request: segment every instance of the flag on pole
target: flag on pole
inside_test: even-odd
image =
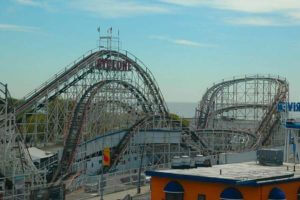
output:
[[[108,34],[112,34],[112,27],[110,27],[107,31]]]

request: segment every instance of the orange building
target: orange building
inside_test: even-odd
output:
[[[154,200],[239,200],[300,200],[300,166],[263,166],[253,162],[248,162],[246,163],[238,163],[234,164],[218,165],[210,167],[201,167],[190,169],[177,169],[150,171],[146,171],[146,175],[151,176],[151,199]]]

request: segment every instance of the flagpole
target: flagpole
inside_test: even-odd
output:
[[[119,32],[119,28],[118,30],[118,52],[120,52],[120,43]]]
[[[99,51],[101,47],[101,31],[100,33],[101,29],[100,31],[100,25],[97,29],[97,30],[99,34]]]

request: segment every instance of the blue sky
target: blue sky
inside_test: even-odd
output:
[[[167,101],[172,102],[198,102],[207,87],[220,80],[247,74],[268,74],[279,75],[287,78],[290,84],[291,98],[296,101],[300,101],[300,0],[294,0],[148,0],[74,0],[70,1],[62,0],[0,0],[0,81],[8,84],[12,95],[19,98],[25,95],[87,51],[96,47],[98,34],[96,30],[99,25],[103,31],[111,27],[115,30],[119,29],[123,48],[130,51],[142,60],[150,69],[154,75]]]

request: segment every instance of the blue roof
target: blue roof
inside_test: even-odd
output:
[[[183,187],[177,182],[176,181],[172,181],[170,182],[165,186],[164,191],[164,192],[171,193],[183,193],[184,191]]]
[[[222,198],[220,199],[233,200],[242,200],[243,198],[243,197],[239,190],[236,189],[231,187],[232,188],[228,188],[226,189],[222,192],[220,197]]]
[[[286,128],[300,129],[300,123],[298,122],[286,122]]]
[[[285,193],[281,190],[278,188],[274,188],[270,191],[269,196],[269,200],[285,200],[286,198]]]

